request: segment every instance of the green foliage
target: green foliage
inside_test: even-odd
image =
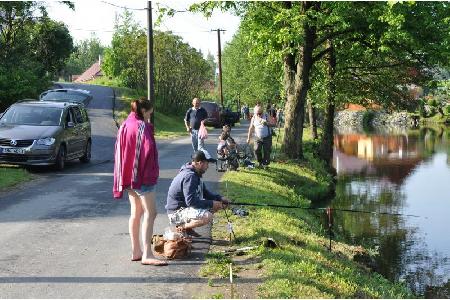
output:
[[[7,108],[10,104],[22,98],[36,98],[40,92],[49,87],[52,80],[62,68],[65,60],[72,51],[72,39],[66,26],[62,23],[56,22],[48,18],[44,6],[37,2],[0,2],[0,62],[0,110]]]
[[[299,2],[292,1],[248,2],[209,1],[190,6],[192,11],[202,12],[206,16],[210,16],[214,9],[230,10],[241,17],[240,35],[245,36],[246,47],[241,47],[241,54],[237,49],[242,43],[231,44],[227,55],[232,57],[231,62],[238,66],[246,56],[269,66],[273,63],[278,70],[284,70],[282,96],[286,98],[286,128],[291,128],[283,142],[283,149],[290,158],[302,158],[303,114],[307,96],[317,108],[325,108],[328,100],[337,106],[350,102],[364,105],[379,104],[388,109],[407,109],[412,112],[417,106],[407,87],[413,84],[419,85],[429,79],[428,71],[437,66],[443,67],[448,66],[450,54],[449,34],[450,6],[444,2]],[[253,87],[254,78],[249,82],[236,80],[240,76],[246,78],[247,69],[241,70],[237,67],[229,67],[231,83],[227,83],[231,98],[247,93],[246,86],[252,86],[252,90],[262,91],[260,87]],[[333,71],[333,78],[329,78],[330,70],[328,62],[324,60],[330,52],[333,43],[337,64]],[[280,81],[273,68],[260,68],[258,78],[276,78],[274,85]],[[312,53],[302,51],[311,49]]]
[[[217,253],[211,252],[206,255],[207,263],[207,265],[202,268],[200,272],[200,275],[204,277],[214,274],[218,275],[223,278],[229,277],[229,263],[231,263],[231,259],[223,254],[224,253]]]
[[[445,114],[448,116],[450,116],[450,105],[447,105],[445,108]]]
[[[112,87],[115,91],[116,97],[119,101],[116,102],[115,117],[117,122],[120,124],[124,121],[129,114],[131,101],[143,97],[147,95],[146,91],[142,90],[137,90],[118,86],[121,84],[116,80],[112,80],[105,77],[100,77],[89,82],[92,84],[102,85]],[[176,114],[166,114],[159,111],[159,107],[155,107],[155,136],[159,138],[172,138],[182,136],[187,134],[182,118]]]
[[[360,253],[364,249],[333,241],[333,252],[328,252],[327,247],[328,241],[313,212],[309,210],[276,208],[268,207],[261,208],[248,206],[249,216],[242,218],[234,215],[230,216],[236,235],[235,247],[259,245],[270,236],[280,246],[274,249],[265,248],[261,246],[249,253],[249,261],[256,256],[261,263],[263,283],[260,285],[258,297],[263,298],[410,298],[414,296],[401,284],[394,284],[377,274],[370,272],[352,260],[355,254]],[[272,163],[268,170],[242,170],[238,172],[226,172],[221,180],[228,183],[227,194],[236,202],[307,206],[323,191],[322,186],[332,185],[332,178],[320,174],[326,174],[323,164],[318,163],[312,154],[306,153],[306,161],[299,162]],[[226,276],[225,267],[229,261],[223,262],[223,254],[212,253],[204,273],[210,276]],[[226,220],[223,212],[218,212],[213,230],[214,239],[226,239],[227,235],[225,228]],[[211,263],[215,268],[209,267]]]
[[[240,99],[240,103],[245,103],[251,106],[255,105],[258,101],[262,103],[280,103],[280,94],[282,87],[281,83],[282,73],[281,75],[280,61],[266,61],[265,57],[257,55],[250,55],[252,44],[247,32],[242,27],[235,35],[230,43],[225,46],[222,57],[223,83],[224,96],[228,99]]]
[[[33,177],[30,173],[25,170],[21,168],[11,168],[1,167],[0,165],[0,190],[14,186],[14,185],[23,183],[32,179]]]
[[[66,61],[66,65],[64,69],[64,74],[65,76],[81,74],[86,70],[94,63],[95,63],[104,52],[104,48],[101,44],[99,39],[94,33],[90,38],[82,41],[76,44],[74,51]]]
[[[65,64],[65,60],[70,56],[73,48],[73,41],[68,29],[64,23],[54,21],[48,18],[42,18],[40,22],[38,22],[33,26],[30,38],[31,40],[31,46],[34,51],[32,52],[35,56],[35,60],[41,63],[45,67],[45,71],[55,75],[60,71],[61,71]]]
[[[365,127],[369,127],[369,129],[372,125],[372,122],[375,117],[375,112],[371,110],[366,110],[363,115],[363,126]]]
[[[181,38],[170,33],[154,31],[155,89],[156,105],[161,112],[183,112],[190,106],[191,100],[207,89],[207,83],[214,78],[214,68],[210,57],[207,62],[198,51],[183,42]],[[134,20],[131,13],[126,11],[116,22],[111,48],[106,49],[103,67],[105,74],[119,80],[120,84],[124,87],[143,90],[147,88],[146,33]]]

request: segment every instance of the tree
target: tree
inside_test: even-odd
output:
[[[184,111],[190,104],[193,98],[199,95],[202,91],[207,89],[207,83],[212,77],[211,65],[202,57],[201,53],[182,41],[181,37],[165,32],[154,31],[155,86],[156,107],[161,111],[173,113]],[[103,66],[106,75],[118,78],[123,86],[142,90],[146,88],[146,35],[144,30],[134,21],[131,13],[127,11],[116,21],[115,30],[111,46],[105,50],[105,56]]]
[[[404,3],[331,2],[286,2],[208,2],[193,6],[194,10],[210,13],[213,8],[232,9],[243,18],[241,27],[246,27],[253,42],[252,53],[263,53],[267,60],[277,60],[281,58],[283,62],[285,95],[287,100],[285,112],[285,137],[282,148],[289,158],[302,158],[303,154],[302,144],[305,103],[312,86],[313,70],[334,49],[336,57],[336,69],[333,81],[337,91],[326,91],[333,94],[329,101],[354,99],[360,102],[377,101],[389,108],[399,107],[408,102],[407,92],[401,88],[413,80],[422,80],[407,73],[409,69],[416,68],[423,71],[423,66],[448,62],[449,38],[448,40],[449,6],[444,2]],[[329,119],[334,113],[334,104],[330,102]],[[315,77],[324,79],[323,84],[331,79],[320,75]],[[329,43],[333,43],[336,47],[327,47]]]
[[[93,34],[90,38],[85,40],[81,41],[75,45],[74,51],[66,61],[66,65],[63,72],[67,75],[73,75],[82,73],[86,70],[94,63],[99,60],[99,56],[103,55],[105,47],[101,45],[99,38]]]
[[[47,17],[45,6],[36,2],[0,2],[0,101],[0,109],[3,110],[13,102],[21,98],[33,98],[50,85],[50,80],[61,70],[64,61],[72,50],[72,39],[66,26]]]
[[[258,101],[264,103],[277,103],[280,101],[281,83],[281,70],[277,61],[266,62],[264,58],[257,55],[249,55],[251,48],[250,40],[246,34],[245,29],[241,28],[235,35],[230,43],[225,46],[222,57],[224,78],[223,79],[225,97],[228,99],[240,99],[240,103],[245,103],[251,105],[255,105]]]

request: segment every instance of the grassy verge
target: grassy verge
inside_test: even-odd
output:
[[[333,241],[332,252],[328,251],[328,239],[325,231],[318,223],[316,213],[310,210],[291,209],[245,206],[249,213],[248,217],[229,216],[232,223],[236,237],[233,247],[257,246],[243,255],[226,255],[228,235],[226,228],[226,217],[224,212],[218,213],[213,229],[213,237],[215,244],[208,255],[207,264],[201,269],[201,275],[210,277],[207,291],[210,295],[200,295],[207,297],[231,297],[231,291],[225,280],[229,275],[229,263],[233,263],[233,272],[236,276],[235,280],[234,295],[238,297],[261,298],[410,298],[414,296],[401,284],[394,284],[355,261],[359,257],[369,255],[368,251],[358,246],[353,246]],[[306,159],[301,162],[284,161],[271,164],[268,170],[256,169],[225,173],[222,179],[223,192],[236,202],[292,205],[308,207],[311,202],[325,196],[333,179],[324,170],[323,166],[310,153],[305,152]],[[252,293],[247,281],[256,280],[257,287]],[[269,237],[278,245],[274,248],[267,247]],[[213,282],[223,282],[219,286]]]
[[[142,97],[146,97],[146,91],[142,90],[138,90],[121,87],[119,85],[116,81],[104,78],[100,78],[88,82],[92,84],[102,85],[111,87],[115,90],[117,98],[115,116],[118,123],[121,124],[127,117],[130,111],[130,102],[135,99]],[[172,116],[163,114],[156,111],[155,114],[155,136],[159,138],[173,138],[187,135],[183,120],[183,116]]]
[[[422,118],[420,122],[423,124],[450,124],[450,115],[445,115],[443,116],[439,114],[437,114],[432,117],[424,118]]]
[[[5,189],[24,182],[32,179],[33,177],[30,173],[25,170],[21,168],[10,167],[6,167],[0,166],[0,190],[4,190]]]

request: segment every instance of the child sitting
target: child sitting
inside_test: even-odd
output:
[[[230,135],[231,129],[232,128],[228,125],[224,125],[223,128],[222,132],[219,137],[219,143],[217,147],[217,151],[218,157],[226,157],[230,152],[231,151],[236,149],[236,144],[234,140]]]

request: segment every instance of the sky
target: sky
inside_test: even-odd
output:
[[[107,0],[103,1],[97,0],[74,0],[75,11],[71,10],[67,6],[55,1],[51,1],[47,2],[47,7],[50,17],[55,20],[64,22],[68,27],[75,42],[90,38],[93,33],[98,37],[103,45],[108,46],[110,45],[114,27],[115,15],[123,13],[125,7],[130,8],[134,16],[135,20],[145,28],[147,27],[147,11],[143,9],[147,8],[147,1],[137,0],[122,1],[114,0]],[[237,30],[239,26],[239,18],[228,13],[216,12],[208,19],[198,13],[196,14],[188,12],[178,12],[172,17],[165,17],[161,25],[155,29],[163,31],[171,31],[175,34],[182,37],[184,41],[203,53],[204,56],[210,53],[217,57],[218,47],[217,31],[212,32],[211,30],[220,28],[227,31],[221,33],[221,44],[223,49],[225,43],[230,41]],[[178,10],[186,10],[193,1],[180,0],[176,1],[152,1],[153,15],[153,23],[156,19],[157,15],[156,9],[158,4]]]

